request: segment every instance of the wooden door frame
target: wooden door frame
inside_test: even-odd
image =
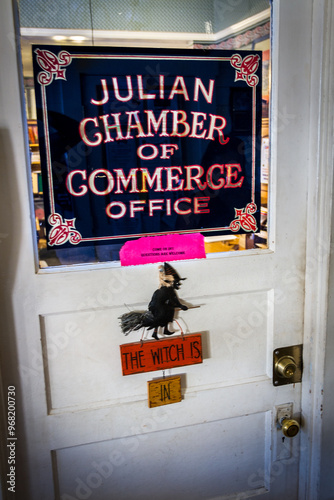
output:
[[[302,390],[301,419],[302,424],[299,484],[299,500],[318,499],[320,470],[323,398],[324,367],[326,343],[328,297],[328,283],[330,259],[332,216],[333,181],[333,154],[334,84],[334,6],[330,0],[313,0],[312,38],[310,75],[311,80],[310,115],[314,124],[314,129],[310,128],[309,147],[308,211],[305,275],[304,340],[304,366]]]
[[[300,500],[313,500],[317,498],[320,467],[321,417],[322,394],[326,337],[328,291],[327,286],[329,270],[333,167],[332,163],[334,58],[331,49],[334,45],[334,7],[331,0],[306,0],[313,5],[311,68],[310,72],[311,82],[310,109],[315,124],[314,131],[305,141],[309,146],[309,162],[308,219],[307,230],[304,335],[304,368],[302,392],[302,418],[299,496]],[[6,135],[9,139],[8,143],[1,143],[4,162],[14,161],[11,166],[16,172],[18,186],[15,190],[21,199],[19,208],[13,216],[14,223],[19,221],[22,237],[29,241],[28,255],[18,260],[16,273],[26,265],[34,266],[34,248],[30,229],[33,221],[24,209],[29,206],[29,196],[27,178],[23,167],[30,164],[27,157],[27,137],[24,118],[21,81],[22,77],[18,68],[17,55],[18,31],[14,21],[17,11],[16,0],[6,0],[2,8],[2,26],[7,28],[0,31],[1,52],[6,62],[6,69],[0,73],[1,88],[11,83],[14,89],[12,97],[0,101],[3,105],[0,126],[6,127]],[[6,427],[3,417],[6,413],[6,394],[8,379],[20,387],[20,381],[16,356],[15,339],[9,340],[14,333],[14,323],[11,312],[3,311],[3,324],[8,331],[3,337],[9,344],[10,361],[1,367],[4,383],[0,422],[2,429]],[[12,294],[12,285],[6,261],[10,250],[5,250],[5,255],[0,264],[4,278],[4,294]],[[6,483],[6,451],[2,449],[2,459],[3,499],[8,498]],[[7,228],[6,219],[8,212],[0,212],[0,221]],[[24,292],[16,291],[15,300],[25,299]],[[289,0],[274,0],[274,8],[278,13],[280,2]],[[302,7],[303,1],[298,0]]]

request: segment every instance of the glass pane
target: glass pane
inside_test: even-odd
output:
[[[199,51],[212,54],[214,50],[240,52],[245,51],[261,51],[262,64],[262,139],[256,146],[261,157],[261,200],[260,217],[256,232],[246,231],[241,234],[222,234],[202,231],[205,238],[205,250],[207,254],[269,247],[267,235],[269,162],[270,56],[270,0],[173,0],[169,2],[153,0],[104,1],[100,0],[80,0],[75,2],[35,0],[20,0],[20,14],[22,45],[22,54],[31,159],[32,180],[40,266],[43,267],[119,260],[119,252],[123,242],[116,242],[98,245],[75,246],[65,248],[47,246],[45,211],[43,196],[43,187],[37,129],[36,100],[33,77],[32,45],[90,46],[157,49],[195,49],[194,54]],[[243,93],[236,90],[230,100],[233,110],[234,130],[242,145],[241,154],[252,147],[252,140],[245,135],[246,109],[243,99]],[[126,151],[123,141],[119,141],[117,155],[126,161]],[[150,71],[160,73],[159,63],[150,66]],[[178,86],[174,88],[175,92],[186,93],[179,80]],[[202,160],[196,162],[199,166]]]

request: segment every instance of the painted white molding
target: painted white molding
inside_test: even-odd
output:
[[[215,37],[214,42],[221,41],[235,35],[259,25],[270,19],[271,8],[269,8],[257,14],[231,26],[221,31],[220,31],[213,35]]]
[[[306,259],[304,334],[304,368],[302,390],[302,426],[304,430],[301,434],[300,480],[299,500],[317,500],[319,493],[319,485],[322,419],[321,420],[322,407],[327,318],[329,262],[330,253],[333,170],[333,117],[334,101],[333,96],[334,62],[334,12],[333,3],[329,0],[313,0],[313,20],[310,75],[311,83],[310,115],[314,124],[310,129],[309,146],[309,159],[308,216]]]

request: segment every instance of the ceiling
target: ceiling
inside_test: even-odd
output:
[[[181,48],[192,47],[195,42],[212,43],[234,36],[262,23],[270,18],[269,0],[170,0],[166,2],[162,0],[70,0],[20,0],[20,26],[23,70],[25,77],[32,77],[32,45],[36,44],[118,46]]]

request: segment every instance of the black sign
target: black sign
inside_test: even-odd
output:
[[[260,203],[261,99],[261,52],[249,51],[112,49],[85,47],[35,46],[33,50],[39,137],[48,246],[54,248],[103,243],[122,243],[128,239],[141,236],[171,233],[199,232],[208,235],[255,232],[259,229]]]

